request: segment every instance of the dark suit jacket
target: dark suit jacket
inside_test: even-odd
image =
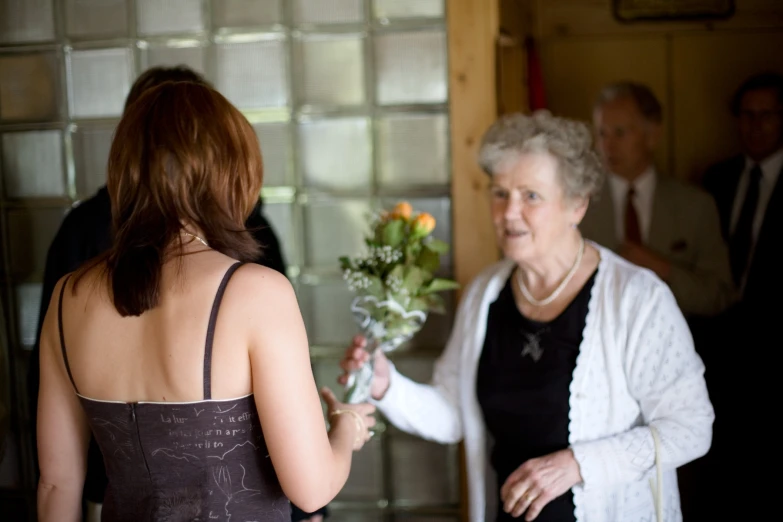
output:
[[[770,448],[778,444],[778,430],[773,426],[778,404],[780,366],[774,362],[782,346],[780,328],[783,311],[783,272],[780,268],[780,242],[783,230],[783,177],[779,177],[769,202],[759,234],[741,301],[707,324],[705,339],[707,347],[702,353],[707,371],[705,375],[716,415],[709,461],[705,484],[713,498],[754,498],[753,502],[743,503],[739,509],[730,502],[721,504],[723,519],[763,520],[770,511],[777,508],[777,484],[773,481],[727,481],[726,477],[748,476],[756,472],[759,462],[745,456],[756,448]],[[723,236],[728,239],[731,219],[737,187],[745,165],[743,157],[738,156],[713,166],[705,174],[703,185],[714,197],[719,211]],[[735,517],[732,508],[739,511]]]
[[[763,223],[758,236],[753,257],[748,268],[748,276],[742,299],[742,306],[750,315],[771,320],[783,311],[781,303],[783,296],[783,270],[781,270],[780,243],[783,238],[783,173],[781,173],[765,212]],[[729,230],[736,192],[745,164],[745,156],[736,156],[709,168],[704,177],[704,187],[715,199],[719,212],[723,236],[728,242]]]

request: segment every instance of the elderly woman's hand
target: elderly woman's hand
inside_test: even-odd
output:
[[[549,502],[565,493],[573,486],[583,481],[579,467],[571,450],[566,449],[542,457],[528,460],[510,475],[501,488],[501,496],[504,511],[517,518],[527,510],[526,521],[531,521],[535,519]]]
[[[352,339],[352,344],[346,351],[344,357],[340,362],[340,367],[345,371],[342,375],[338,377],[338,382],[343,385],[347,384],[351,372],[358,370],[368,362],[370,358],[370,353],[365,350],[366,340],[362,335],[357,335]],[[390,383],[390,372],[389,363],[382,351],[378,350],[375,356],[375,360],[373,380],[371,386],[371,397],[377,400],[382,399],[389,387]]]

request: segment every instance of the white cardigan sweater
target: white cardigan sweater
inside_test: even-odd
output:
[[[650,426],[656,427],[660,440],[660,462],[663,469],[663,509],[665,521],[682,520],[675,468],[706,454],[710,446],[714,416],[703,376],[704,366],[694,349],[691,334],[669,288],[651,272],[629,263],[603,247],[593,244],[599,250],[601,259],[589,302],[585,329],[570,388],[569,441],[584,481],[572,488],[577,522],[651,522],[655,520],[654,502],[649,479],[655,476],[655,451]],[[415,383],[392,368],[391,384],[383,399],[374,403],[395,426],[407,432],[441,443],[465,442],[471,522],[493,521],[496,513],[497,484],[487,456],[490,443],[476,394],[476,371],[485,336],[489,305],[496,299],[515,265],[504,259],[485,270],[466,288],[447,347],[437,362],[431,384]]]

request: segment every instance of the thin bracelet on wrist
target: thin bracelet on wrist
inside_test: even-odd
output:
[[[354,419],[357,430],[355,444],[358,444],[362,442],[362,435],[365,429],[365,423],[362,417],[359,413],[354,410],[346,409],[338,409],[331,412],[329,416],[330,418],[337,415],[344,414],[350,414]]]

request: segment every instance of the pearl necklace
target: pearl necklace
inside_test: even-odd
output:
[[[209,246],[207,242],[202,238],[196,235],[195,235],[183,230],[184,234],[193,238],[197,240],[202,243],[205,247],[209,248]]]
[[[517,270],[516,278],[520,291],[528,302],[533,305],[539,307],[545,306],[555,300],[562,292],[575,274],[581,262],[584,253],[585,245],[584,239],[582,239],[580,245],[575,262],[565,277],[555,290],[548,296],[540,300],[534,298],[526,286],[522,278],[520,270]]]

